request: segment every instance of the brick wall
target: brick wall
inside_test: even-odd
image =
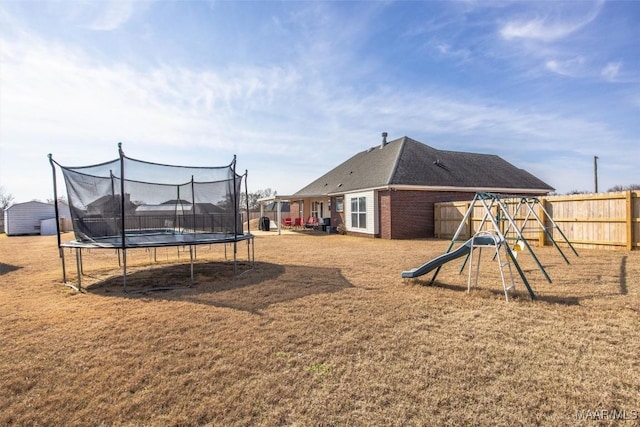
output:
[[[391,213],[391,190],[378,191],[379,231],[379,237],[385,239],[392,239],[391,230],[392,230]]]
[[[405,239],[434,237],[434,203],[448,201],[459,201],[472,199],[476,193],[462,192],[441,192],[419,191],[385,191],[379,193],[380,219],[380,237],[388,239]]]
[[[300,212],[300,203],[297,201],[291,201],[290,204],[290,216],[293,220],[301,216],[299,214]],[[304,217],[303,220],[305,219]]]

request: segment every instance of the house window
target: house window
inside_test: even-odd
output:
[[[366,228],[366,197],[355,197],[351,199],[351,226],[354,228]]]
[[[344,198],[342,197],[336,197],[336,212],[343,212],[344,210]]]
[[[318,218],[321,218],[323,214],[323,206],[321,202],[312,202],[311,209],[311,216]]]

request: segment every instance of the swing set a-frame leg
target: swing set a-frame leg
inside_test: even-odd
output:
[[[511,249],[510,249],[507,244],[507,252],[523,282],[532,300],[536,300],[536,296],[531,287],[526,277]]]

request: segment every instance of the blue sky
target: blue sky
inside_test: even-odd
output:
[[[598,156],[599,190],[640,183],[640,1],[511,2],[507,1],[405,2],[207,1],[0,1],[0,185],[18,201],[53,198],[48,153],[64,165],[94,164],[116,158],[118,141],[128,156],[155,162],[198,166],[227,164],[237,154],[239,170],[249,169],[249,191],[270,188],[281,194],[291,194],[356,153],[380,143],[383,130],[393,139],[408,136],[438,149],[495,154],[541,178],[561,193],[594,190],[593,157]]]

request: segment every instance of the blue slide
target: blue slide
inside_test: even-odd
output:
[[[439,256],[431,260],[419,267],[411,270],[402,272],[402,278],[415,278],[424,275],[450,261],[459,258],[468,254],[471,249],[473,238],[468,240],[455,250]],[[495,244],[494,238],[484,237],[475,237],[476,244],[486,245]]]

